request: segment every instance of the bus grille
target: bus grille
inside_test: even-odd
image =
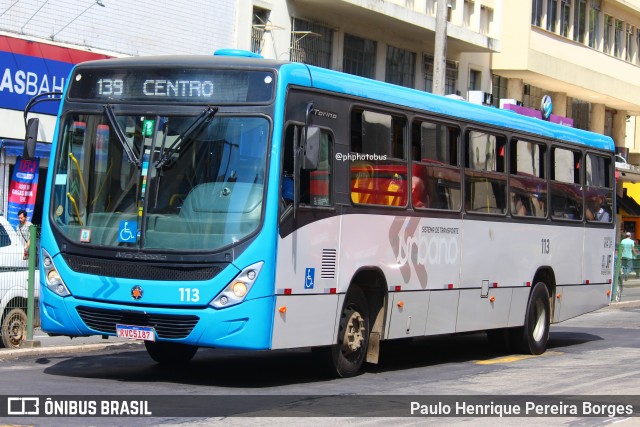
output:
[[[155,328],[157,334],[159,338],[177,339],[187,337],[196,325],[199,320],[198,316],[190,315],[173,315],[151,314],[140,311],[115,310],[92,308],[82,306],[78,306],[76,309],[79,315],[86,325],[92,329],[105,333],[116,333],[116,324],[120,324],[138,326],[147,326]]]
[[[147,262],[134,262],[109,259],[92,258],[90,257],[63,254],[64,259],[72,270],[78,273],[92,274],[101,276],[145,280],[168,281],[202,281],[209,280],[216,276],[223,269],[216,265],[181,265],[169,264],[157,265]]]

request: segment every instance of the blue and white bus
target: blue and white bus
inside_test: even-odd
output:
[[[317,348],[338,376],[356,376],[365,361],[377,364],[381,340],[486,330],[490,340],[511,350],[540,355],[546,349],[549,325],[608,305],[613,267],[614,145],[611,138],[503,111],[299,63],[278,62],[227,49],[211,56],[139,57],[86,62],[75,67],[63,96],[47,181],[41,241],[41,312],[43,329],[51,334],[117,336],[143,340],[150,356],[159,363],[189,362],[199,347],[255,349]]]

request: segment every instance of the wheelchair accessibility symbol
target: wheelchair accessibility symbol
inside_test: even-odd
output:
[[[135,221],[123,220],[125,221],[120,221],[119,228],[118,241],[128,243],[135,243],[137,234],[137,224]]]
[[[314,287],[315,273],[315,268],[306,268],[305,275],[305,281],[304,288],[307,289],[313,289]]]

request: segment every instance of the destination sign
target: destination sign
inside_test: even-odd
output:
[[[84,70],[80,68],[73,75],[69,85],[68,99],[91,100],[103,102],[172,102],[226,104],[245,103],[264,103],[270,101],[273,96],[275,78],[271,71],[253,70],[171,69],[92,69]]]

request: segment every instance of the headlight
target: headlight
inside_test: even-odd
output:
[[[56,268],[52,258],[45,249],[42,249],[43,261],[43,265],[45,277],[45,282],[48,288],[53,292],[60,296],[67,296],[71,295],[69,291]]]
[[[241,303],[249,292],[252,286],[257,279],[260,271],[263,265],[263,262],[259,262],[249,266],[243,270],[222,290],[210,303],[210,305],[216,308],[223,308],[235,305]]]

